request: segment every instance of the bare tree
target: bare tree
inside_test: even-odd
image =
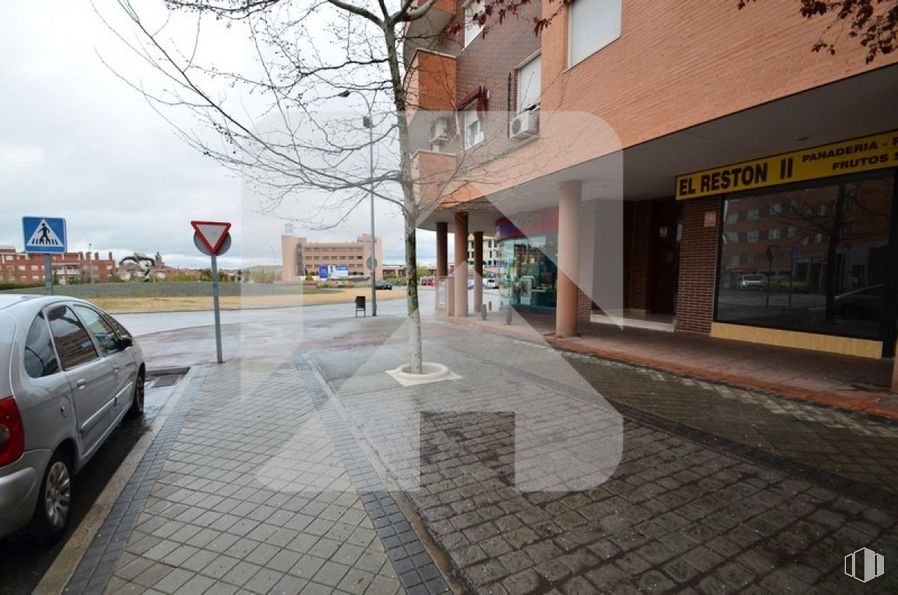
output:
[[[128,0],[116,0],[137,33],[137,42],[98,13],[123,43],[165,82],[164,88],[148,88],[113,68],[120,78],[143,93],[188,144],[266,190],[269,210],[303,192],[315,192],[324,199],[305,219],[331,218],[320,227],[337,225],[370,193],[400,209],[404,222],[405,263],[408,276],[407,302],[410,372],[422,373],[422,345],[419,309],[416,231],[421,216],[435,205],[454,172],[443,172],[433,179],[412,175],[412,149],[406,111],[409,107],[401,50],[405,25],[425,16],[436,0],[401,0],[401,4],[389,6],[386,1],[314,0],[164,0],[170,18],[196,18],[189,44],[178,44],[166,32],[170,22],[152,23]],[[255,53],[252,72],[227,71],[212,60],[202,61],[205,24],[211,21],[245,33]],[[322,117],[319,110],[349,94],[361,95],[370,107],[372,135],[360,134],[357,118]],[[197,131],[174,122],[166,108],[188,109],[205,130]],[[423,184],[438,187],[426,203],[415,192]],[[378,169],[369,174],[364,157],[377,149]],[[261,103],[254,113],[242,103],[244,96]],[[221,90],[239,89],[239,100]],[[210,143],[207,129],[216,131],[218,137]]]

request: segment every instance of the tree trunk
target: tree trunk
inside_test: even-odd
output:
[[[414,194],[414,187],[410,178],[411,171],[410,144],[405,110],[406,110],[405,92],[399,62],[394,24],[388,20],[384,25],[384,36],[390,71],[393,96],[399,134],[400,166],[400,183],[403,193],[405,248],[405,260],[407,272],[407,306],[410,373],[423,374],[423,354],[418,292],[416,246],[417,206]]]

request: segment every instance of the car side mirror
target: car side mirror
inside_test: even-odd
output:
[[[126,349],[133,346],[134,342],[132,337],[121,337],[118,342],[120,349]]]

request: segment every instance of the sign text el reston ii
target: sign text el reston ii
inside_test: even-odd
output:
[[[887,168],[898,166],[898,130],[861,138],[702,171],[676,177],[676,198],[680,200],[766,187],[777,185]]]

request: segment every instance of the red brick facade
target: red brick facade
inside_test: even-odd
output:
[[[680,260],[678,290],[678,298],[676,308],[676,332],[710,333],[714,304],[716,282],[717,256],[719,233],[719,220],[720,198],[712,197],[683,202],[683,237],[680,247]],[[707,227],[706,217],[713,217],[713,225]]]

